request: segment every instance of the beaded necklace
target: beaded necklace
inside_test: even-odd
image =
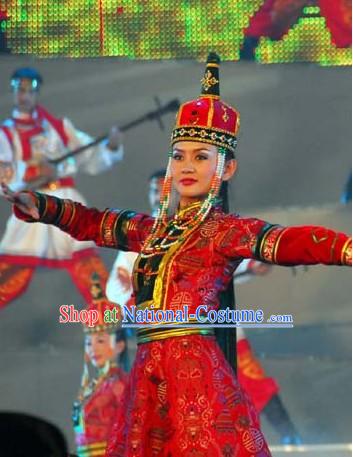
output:
[[[211,182],[211,186],[206,198],[203,202],[198,212],[187,222],[179,222],[178,214],[175,214],[173,219],[168,222],[168,211],[172,187],[171,165],[172,159],[172,150],[168,155],[168,164],[166,174],[163,185],[158,213],[151,231],[146,240],[140,254],[142,258],[147,258],[160,254],[179,241],[183,241],[194,228],[205,220],[211,209],[217,201],[217,197],[221,186],[225,163],[225,159],[227,150],[223,147],[219,147],[218,149],[216,170]],[[178,235],[175,234],[181,231]]]

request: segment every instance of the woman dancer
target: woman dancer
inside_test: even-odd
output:
[[[211,53],[208,59],[200,98],[181,105],[172,135],[172,144],[159,213],[156,218],[130,211],[89,209],[78,203],[37,193],[13,193],[4,185],[4,193],[14,205],[15,215],[26,221],[53,224],[79,240],[94,240],[97,245],[139,252],[134,271],[135,300],[139,309],[177,310],[187,306],[191,315],[200,305],[205,305],[209,311],[219,308],[219,293],[226,288],[236,268],[245,257],[282,265],[316,264],[351,265],[351,238],[323,227],[283,227],[252,218],[223,213],[217,205],[217,197],[222,181],[230,180],[236,169],[235,151],[239,119],[238,112],[219,98],[219,57]],[[107,452],[108,456],[140,457],[151,456],[263,457],[271,455],[259,426],[256,411],[240,387],[233,372],[216,342],[211,327],[200,328],[191,324],[188,328],[174,327],[142,328],[138,333],[138,348],[123,407],[115,425]],[[173,216],[168,214],[172,185],[179,197],[179,209]]]

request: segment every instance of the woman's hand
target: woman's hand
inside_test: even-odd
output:
[[[23,213],[29,215],[35,219],[39,219],[39,212],[36,206],[36,200],[34,195],[30,193],[26,192],[20,192],[16,193],[11,190],[3,181],[1,185],[4,196],[8,201],[12,203],[20,209]]]

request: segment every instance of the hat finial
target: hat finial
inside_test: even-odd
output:
[[[219,71],[220,59],[217,53],[211,52],[208,56],[204,75],[201,81],[201,96],[209,96],[218,97],[220,96],[219,79]]]

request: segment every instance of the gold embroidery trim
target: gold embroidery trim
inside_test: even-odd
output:
[[[106,209],[100,225],[100,229],[99,233],[101,234],[101,238],[103,239],[104,243],[106,243],[110,246],[117,246],[119,243],[116,238],[115,229],[119,219],[125,211],[124,210],[117,212],[113,211],[109,209]],[[112,226],[105,227],[108,218],[108,224],[112,224],[109,220],[109,216],[115,217]],[[111,231],[114,230],[114,232]]]
[[[224,133],[230,135],[235,135],[236,132],[231,132],[233,131],[223,129],[216,127],[212,127],[211,130],[213,132],[219,132]],[[177,130],[184,128],[184,129],[188,129],[193,128],[189,125],[181,124],[183,125],[179,125],[176,129],[173,130],[179,129]],[[197,126],[198,128],[202,129],[206,129],[209,127],[205,126]]]
[[[201,207],[202,203],[202,201],[197,201],[195,202],[190,204],[185,207],[178,210],[176,214],[177,216],[177,218],[181,218],[185,216],[188,212]]]
[[[264,253],[265,248],[267,247],[265,243],[268,243],[268,239],[272,236],[275,231],[279,229],[281,230],[283,229],[282,227],[274,226],[267,231],[263,237],[261,242],[259,251],[260,257],[264,260],[271,261],[272,263],[273,258],[274,246],[272,247],[270,255],[270,258],[268,258],[268,254]]]
[[[277,239],[275,243],[274,250],[273,259],[274,263],[277,263],[277,252],[279,247],[279,243],[283,235],[288,229],[289,228],[284,228],[279,234]]]
[[[78,452],[92,451],[97,450],[105,450],[107,443],[106,441],[102,441],[102,442],[93,443],[88,445],[84,445],[78,446],[77,447]],[[92,454],[87,454],[87,456],[90,455],[94,455]]]
[[[349,262],[347,261],[352,259],[352,249],[351,242],[352,244],[352,239],[351,237],[347,239],[343,246],[341,256],[341,264],[343,265],[345,265]]]
[[[101,223],[99,228],[99,232],[103,241],[105,241],[105,237],[104,226],[105,220],[107,217],[110,211],[109,209],[106,209],[103,215]]]
[[[119,217],[116,217],[114,223],[113,222],[112,233],[112,239],[114,243],[115,246],[119,245],[118,244],[116,236],[116,228],[118,221]]]
[[[195,328],[196,329],[188,328],[171,328],[169,329],[142,329],[137,331],[137,344],[141,344],[146,343],[153,341],[163,340],[168,338],[177,337],[187,336],[191,335],[214,336],[214,330],[209,328],[205,329]]]
[[[210,105],[208,113],[207,126],[207,127],[211,127],[212,125],[212,121],[214,113],[214,100],[211,99],[210,101]]]
[[[75,204],[71,204],[70,207],[71,205],[72,213],[70,219],[67,225],[69,226],[72,222],[75,216],[76,212],[76,208]]]
[[[222,100],[222,104],[228,108],[231,112],[235,112],[236,114],[237,119],[236,120],[236,124],[234,133],[235,135],[238,131],[240,126],[240,113],[233,107],[228,104]]]
[[[328,234],[324,235],[320,238],[319,239],[315,233],[315,231],[316,229],[314,228],[311,233],[312,238],[315,244],[319,244],[320,242],[325,241],[328,239]]]
[[[222,105],[222,107],[221,105],[223,113],[222,118],[225,123],[229,120],[229,115],[228,117],[227,109],[226,107]]]
[[[45,203],[44,211],[43,212],[43,216],[42,214],[41,218],[44,218],[47,212],[48,206],[47,201],[47,197],[44,197]]]
[[[205,73],[204,77],[201,80],[202,87],[203,87],[205,91],[208,91],[211,87],[215,85],[219,82],[212,74],[208,69]]]
[[[335,237],[332,243],[330,250],[330,262],[332,263],[334,260],[334,250],[336,243],[338,239],[338,233],[336,233]]]
[[[237,145],[227,144],[224,143],[219,140],[210,140],[205,138],[201,138],[196,136],[194,137],[183,136],[178,139],[175,139],[174,143],[173,144],[177,143],[179,141],[194,141],[204,143],[212,144],[218,146],[226,147],[231,148],[233,152],[234,151]]]
[[[57,218],[57,221],[60,223],[64,213],[65,213],[67,209],[67,205],[66,200],[63,200],[60,210],[60,212]]]
[[[234,132],[236,135],[240,127],[240,116],[238,112],[237,113],[237,119],[236,123],[235,132]]]
[[[220,100],[220,96],[219,95],[209,94],[205,95],[207,94],[201,96],[198,98],[208,98],[216,100]]]

